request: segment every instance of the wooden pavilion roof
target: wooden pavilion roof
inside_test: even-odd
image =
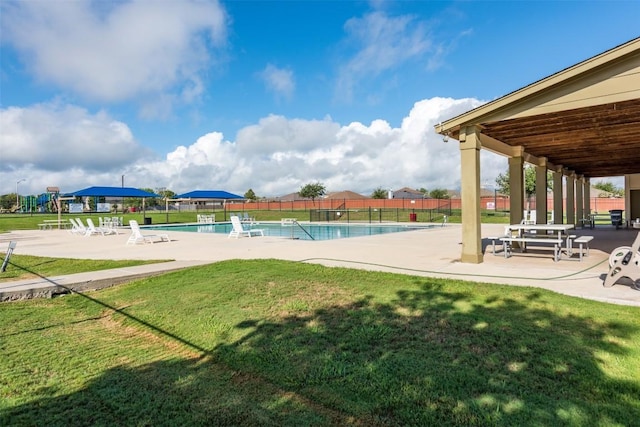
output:
[[[479,137],[483,148],[508,156],[522,155],[529,163],[540,164],[544,161],[551,170],[557,168],[590,178],[640,173],[640,38],[637,38],[482,106],[437,125],[436,132],[464,142],[466,132],[473,128],[481,133]]]

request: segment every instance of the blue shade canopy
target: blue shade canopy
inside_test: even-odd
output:
[[[175,198],[184,199],[212,199],[225,200],[240,199],[244,199],[244,197],[224,191],[216,190],[197,190],[185,193],[175,196]]]
[[[158,197],[162,197],[162,196],[139,189],[130,187],[103,187],[93,186],[95,187],[90,187],[68,194],[68,196],[75,196],[79,197],[90,196],[115,197],[132,197],[137,198]]]

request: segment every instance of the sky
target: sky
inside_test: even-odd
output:
[[[334,1],[95,0],[1,0],[0,5],[0,193],[40,194],[53,185],[68,193],[93,185],[174,190],[177,194],[194,190],[223,190],[242,195],[250,188],[260,197],[276,197],[295,192],[308,183],[321,182],[329,192],[350,190],[369,196],[376,188],[457,189],[460,185],[460,155],[457,140],[444,143],[433,127],[438,123],[507,94],[639,36],[640,1]],[[482,151],[481,184],[491,189],[498,174],[506,172],[508,159]]]

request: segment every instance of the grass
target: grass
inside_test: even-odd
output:
[[[1,214],[0,219],[0,233],[15,230],[37,230],[44,220],[54,220],[58,218],[56,214]],[[147,211],[145,216],[151,218],[153,224],[173,224],[195,222],[197,214],[203,212],[177,212],[171,211],[168,215],[160,211]],[[309,221],[309,211],[269,210],[262,211],[247,211],[248,215],[256,218],[260,221],[278,221],[283,218],[289,218],[294,217],[301,221]],[[496,223],[507,224],[509,220],[509,213],[500,211],[496,212],[490,211],[482,211],[482,223]],[[408,221],[410,209],[404,209],[395,214],[391,211],[385,216],[384,221]],[[115,215],[123,217],[124,224],[128,224],[128,220],[135,220],[142,224],[144,223],[144,218],[141,212],[122,214]],[[368,211],[364,210],[350,214],[354,221],[368,221]],[[460,210],[452,210],[446,219],[451,223],[461,223],[461,218]],[[105,215],[97,213],[72,215],[84,219],[90,216],[98,225],[98,217]],[[418,211],[417,222],[424,222],[429,220],[428,214]],[[220,222],[225,220],[225,212],[215,210],[216,220]],[[434,214],[433,222],[442,222],[441,214]],[[70,214],[63,214],[62,219],[68,218]],[[227,212],[227,221],[231,213]]]
[[[565,296],[538,289],[407,276],[270,260],[243,261],[237,260],[197,267],[89,294],[3,304],[0,313],[0,425],[91,425],[364,425],[509,425],[635,425],[640,417],[640,330],[637,307],[617,306]]]
[[[11,257],[5,272],[0,273],[0,283],[10,281],[27,279],[39,276],[51,277],[60,275],[86,272],[148,264],[161,262],[169,260],[89,260],[42,257],[14,254]],[[0,252],[0,262],[4,259],[6,252]]]

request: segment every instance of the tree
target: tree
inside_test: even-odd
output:
[[[524,169],[524,182],[525,186],[524,190],[527,197],[533,196],[536,192],[536,173],[535,168],[527,165]],[[508,169],[505,174],[499,174],[496,178],[495,182],[496,182],[497,189],[501,194],[510,195],[510,177]],[[551,172],[547,171],[547,189],[552,189],[553,187]]]
[[[253,190],[251,188],[247,190],[244,195],[244,198],[250,201],[254,201],[258,198]]]
[[[434,189],[429,192],[429,196],[434,199],[448,199],[449,195],[446,189],[443,189],[437,188],[435,189]]]
[[[315,183],[310,183],[302,186],[299,192],[299,195],[304,198],[310,198],[315,204],[315,199],[326,194],[326,188],[320,181]]]
[[[373,199],[385,199],[388,197],[388,193],[387,190],[386,190],[381,187],[378,187],[372,192],[371,197]]]
[[[608,193],[605,197],[623,197],[623,189],[617,187],[611,182],[604,181],[593,184],[593,187],[602,191]]]
[[[15,206],[16,202],[16,193],[9,193],[11,194],[7,194],[0,196],[0,208],[8,210]]]
[[[145,199],[145,208],[151,208],[159,206],[160,203],[159,198],[154,197],[150,197]],[[153,189],[149,188],[142,188],[141,190],[151,193],[158,194]],[[138,208],[142,206],[142,199],[138,199],[139,204],[137,204]]]
[[[426,188],[422,187],[416,190],[423,194],[423,196],[425,196],[429,194],[428,190]]]

